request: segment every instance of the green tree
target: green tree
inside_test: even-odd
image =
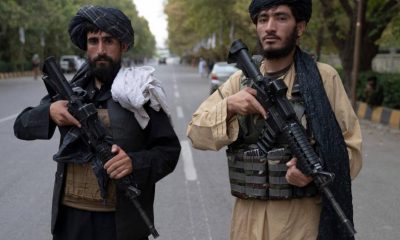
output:
[[[196,33],[190,25],[187,19],[189,18],[189,14],[187,10],[187,1],[183,0],[168,0],[164,10],[166,14],[168,19],[168,23],[167,27],[169,38],[167,42],[170,51],[181,56],[188,55],[194,46],[196,39]]]
[[[389,24],[385,30],[382,35],[382,37],[378,42],[379,46],[386,49],[393,48],[400,48],[400,14],[398,14],[398,15],[394,17],[393,21]]]
[[[228,1],[208,0],[167,0],[165,12],[168,17],[168,26],[169,38],[168,45],[171,50],[179,55],[192,54],[208,54],[213,53],[221,59],[225,59],[230,43],[233,39],[240,38],[249,46],[251,50],[255,51],[257,39],[255,33],[254,24],[251,23],[248,12],[249,0],[232,0]],[[350,78],[353,67],[353,60],[356,18],[356,0],[313,0],[313,15],[305,35],[301,41],[302,47],[307,51],[314,53],[319,57],[322,52],[337,53],[342,63],[344,75],[343,80],[347,90],[350,86]],[[362,34],[360,71],[366,71],[371,70],[372,60],[378,52],[380,46],[387,47],[395,47],[400,45],[400,27],[399,0],[364,0],[364,10],[362,21]],[[217,46],[212,49],[196,48],[215,34]]]
[[[344,72],[344,85],[348,91],[350,88],[350,78],[353,67],[353,61],[354,45],[357,11],[356,1],[344,0],[320,0],[322,12],[325,18],[323,22],[326,26],[333,43],[335,45],[342,63]],[[365,9],[361,21],[362,28],[361,39],[360,71],[367,71],[372,69],[372,61],[378,52],[379,48],[378,40],[381,38],[384,31],[394,18],[399,15],[399,2],[396,0],[364,0],[364,4],[363,9]]]
[[[12,62],[11,66],[12,64],[15,68],[17,64],[21,64],[24,58],[23,53],[23,46],[24,44],[20,42],[19,37],[19,31],[20,27],[26,27],[20,24],[22,18],[28,15],[27,11],[23,8],[14,0],[5,0],[0,2],[0,35],[1,49],[5,51],[0,51],[0,56],[3,62]]]
[[[196,56],[201,55],[207,58],[213,58],[217,60],[226,59],[227,54],[230,44],[234,39],[239,38],[253,46],[255,33],[254,28],[249,20],[249,17],[240,6],[247,5],[249,1],[241,0],[198,0],[194,1],[174,0],[168,0],[165,8],[165,12],[168,18],[168,28],[169,36],[168,45],[171,51],[179,55],[192,55]]]
[[[143,18],[139,17],[135,6],[132,1],[128,0],[113,1],[101,0],[94,0],[90,1],[80,0],[61,0],[57,1],[49,0],[38,0],[34,1],[20,0],[1,0],[0,5],[0,71],[6,71],[28,69],[30,68],[30,59],[34,53],[38,53],[42,58],[52,55],[58,57],[65,54],[78,54],[83,56],[84,52],[75,47],[71,42],[69,38],[68,29],[69,22],[81,6],[90,4],[116,7],[124,11],[131,20],[135,33],[135,44],[133,49],[126,54],[133,58],[141,59],[153,56],[155,51],[155,39],[149,29],[147,21]],[[19,39],[19,29],[24,28],[25,38],[25,42],[23,45]]]

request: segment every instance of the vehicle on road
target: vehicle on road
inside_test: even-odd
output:
[[[161,64],[166,64],[166,59],[167,61],[166,57],[161,57],[158,59],[158,63]]]
[[[79,69],[83,62],[83,61],[79,56],[75,55],[62,55],[60,59],[60,67],[64,74],[65,73],[71,73],[75,72]]]
[[[234,73],[239,70],[235,65],[236,64],[229,64],[226,62],[216,62],[213,66],[212,70],[211,70],[209,75],[210,83],[210,95]]]

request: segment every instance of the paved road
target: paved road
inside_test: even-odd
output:
[[[234,199],[230,196],[226,162],[223,150],[217,152],[193,150],[185,134],[187,124],[190,120],[191,115],[204,98],[208,96],[209,86],[207,80],[198,78],[196,69],[177,65],[157,66],[157,77],[163,82],[168,98],[173,124],[182,144],[182,153],[176,170],[157,184],[155,206],[155,224],[160,234],[160,240],[224,240],[229,238],[229,222]],[[0,239],[15,240],[41,240],[52,239],[49,230],[51,196],[55,164],[50,160],[58,144],[58,134],[49,141],[20,141],[13,136],[12,126],[17,113],[27,106],[36,106],[45,90],[41,81],[35,81],[31,78],[21,78],[17,79],[0,80],[0,156]],[[400,209],[399,205],[400,193],[398,185],[400,177],[397,173],[399,169],[400,133],[383,126],[363,122],[362,127],[364,138],[364,168],[353,184],[356,228],[358,232],[356,240],[398,240],[400,235]]]

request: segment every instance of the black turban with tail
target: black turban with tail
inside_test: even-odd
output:
[[[102,31],[109,33],[123,43],[128,44],[128,49],[133,45],[134,39],[134,31],[132,27],[130,19],[122,12],[116,8],[112,8],[97,6],[93,6],[91,5],[82,7],[77,13],[75,17],[71,20],[68,31],[71,39],[74,44],[82,50],[86,50],[87,46],[86,44],[87,38],[87,28],[86,30],[87,23],[93,24]]]
[[[270,8],[274,6],[283,5],[288,5],[292,7],[293,7],[294,13],[293,13],[296,18],[297,21],[305,21],[308,23],[311,17],[312,11],[312,5],[311,0],[252,0],[252,1],[249,6],[249,10],[250,16],[254,24],[255,22],[256,24],[257,17],[260,11],[264,9]]]

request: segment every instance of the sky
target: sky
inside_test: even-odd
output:
[[[134,4],[135,4],[137,9],[140,16],[144,17],[148,21],[150,30],[155,37],[157,45],[157,47],[166,47],[165,42],[168,36],[167,29],[167,25],[166,16],[164,13],[163,8],[164,4],[164,0],[133,0]]]

